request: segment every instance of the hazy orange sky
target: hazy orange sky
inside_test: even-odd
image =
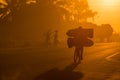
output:
[[[95,23],[99,24],[103,24],[106,23],[104,24],[108,23],[111,24],[114,29],[114,30],[118,32],[119,31],[120,33],[120,21],[119,23],[120,19],[120,0],[88,0],[89,5],[91,9],[98,12],[98,14],[95,18]]]
[[[95,23],[98,24],[107,24],[105,23],[111,24],[114,29],[114,30],[118,32],[119,31],[120,33],[120,21],[119,23],[120,19],[120,0],[88,0],[89,5],[92,10],[98,12],[98,14],[95,18]],[[3,0],[0,0],[1,1]]]

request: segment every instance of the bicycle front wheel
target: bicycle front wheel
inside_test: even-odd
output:
[[[74,62],[76,63],[80,58],[79,57],[79,53],[75,51],[74,56]]]

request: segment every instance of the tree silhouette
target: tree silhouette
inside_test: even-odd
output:
[[[103,43],[106,38],[107,42],[110,42],[110,37],[111,37],[113,33],[113,29],[110,24],[102,24],[102,25],[95,28],[95,37],[100,39],[101,43],[102,41]]]
[[[87,21],[88,18],[93,18],[96,14],[96,12],[93,12],[93,11],[89,9],[89,6],[87,0],[36,0],[37,3],[35,4],[39,7],[33,6],[37,8],[33,8],[34,10],[31,9],[30,13],[28,14],[30,14],[35,17],[37,16],[37,18],[35,18],[41,22],[41,25],[46,25],[47,27],[46,23],[48,23],[48,25],[53,26],[61,25],[65,20],[69,22],[69,24],[71,20],[72,21],[76,23],[78,23],[82,21]],[[4,13],[3,17],[8,18],[5,20],[12,21],[16,21],[16,19],[23,13],[20,13],[20,10],[24,11],[24,13],[28,13],[27,10],[28,12],[28,8],[24,9],[26,5],[26,0],[6,0],[7,5],[6,6],[2,11],[2,13]],[[33,10],[34,12],[34,13],[32,12]],[[23,9],[25,10],[22,10]],[[40,19],[37,19],[38,18]]]
[[[5,0],[6,4],[5,6],[4,4],[4,8],[1,9],[0,12],[2,15],[0,18],[0,23],[3,24],[8,24],[13,22],[17,20],[16,13],[20,11],[22,8],[23,7],[25,6],[26,2],[26,0]]]
[[[87,19],[95,16],[96,14],[96,13],[89,9],[89,6],[87,0],[36,0],[36,3],[32,4],[27,4],[26,1],[28,0],[6,0],[7,5],[4,5],[4,8],[1,8],[0,11],[1,16],[0,17],[0,24],[5,27],[9,27],[7,31],[9,35],[10,36],[9,32],[13,36],[21,36],[25,38],[30,37],[33,39],[34,35],[39,33],[42,32],[46,31],[48,29],[64,29],[64,27],[73,25],[78,24],[82,21],[87,21]],[[30,35],[32,36],[29,36]]]
[[[89,10],[89,6],[87,0],[60,0],[58,3],[60,6],[64,8],[68,11],[69,11],[70,14],[69,17],[73,18],[73,21],[78,23],[81,22],[85,21],[86,22],[88,18],[93,18],[97,13],[92,11],[90,8]]]

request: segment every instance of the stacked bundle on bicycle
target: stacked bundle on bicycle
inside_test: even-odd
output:
[[[92,40],[90,39],[93,38],[93,29],[87,29],[80,27],[79,28],[73,29],[68,30],[66,34],[67,34],[68,38],[67,43],[69,48],[72,48],[74,46],[78,46],[89,47],[93,45],[94,44]]]

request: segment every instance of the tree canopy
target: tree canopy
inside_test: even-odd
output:
[[[89,9],[89,6],[87,0],[36,0],[36,4],[35,2],[34,7],[33,5],[31,6],[35,9],[31,9],[31,11],[29,14],[30,14],[35,17],[37,16],[39,18],[40,22],[41,22],[45,23],[44,22],[49,24],[49,22],[51,26],[55,25],[56,26],[61,24],[61,21],[67,20],[68,21],[73,21],[77,23],[79,23],[81,21],[87,21],[87,19],[92,17],[93,18],[95,16],[96,12],[93,12],[93,11]],[[23,10],[24,8],[24,13],[28,13],[28,9],[30,10],[30,8],[27,6],[25,5],[29,5],[31,4],[26,4],[27,0],[6,0],[7,5],[1,10],[1,13],[3,13],[5,19],[6,17],[9,21],[11,18],[11,22],[13,20],[18,20],[16,19],[20,16],[17,16],[23,14],[23,13],[19,12],[22,10],[23,12],[22,8]],[[15,14],[17,13],[19,15],[16,16]],[[34,13],[35,14],[31,14],[32,13],[33,13],[32,11],[34,11]],[[4,20],[3,17],[2,20]],[[38,14],[39,12],[39,16]],[[52,22],[51,20],[52,18]],[[8,15],[10,16],[7,16]],[[58,22],[55,22],[56,21]]]
[[[10,37],[17,39],[20,39],[29,38],[29,40],[34,39],[36,39],[32,37],[38,36],[37,37],[43,32],[49,29],[62,29],[64,30],[68,25],[72,26],[73,25],[79,24],[82,22],[87,22],[87,19],[90,18],[94,18],[94,17],[97,13],[92,11],[89,7],[87,0],[35,0],[34,3],[28,3],[28,0],[5,0],[6,2],[6,4],[0,4],[4,7],[0,7],[0,24],[2,28],[0,29],[3,30],[4,28],[4,33],[6,33],[6,38],[11,38]],[[6,39],[8,40],[10,39]]]

